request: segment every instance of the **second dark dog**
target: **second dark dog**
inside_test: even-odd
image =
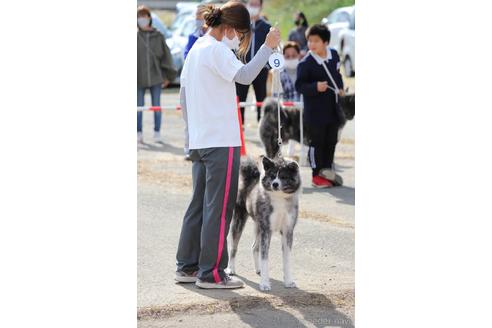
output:
[[[270,158],[274,158],[278,152],[278,124],[277,101],[272,98],[266,98],[263,103],[262,110],[263,114],[259,126],[259,135],[265,149],[266,156]],[[281,129],[282,143],[286,143],[289,140],[294,140],[300,143],[300,112],[297,110],[287,110],[281,109],[280,120],[281,118]],[[340,106],[345,116],[346,120],[352,120],[355,115],[355,93],[353,94],[349,94],[340,97]],[[306,127],[304,124],[304,144],[308,145],[309,141],[306,131]],[[345,120],[340,127],[341,130],[346,122]]]

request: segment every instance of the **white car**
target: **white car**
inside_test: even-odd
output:
[[[355,76],[355,11],[351,18],[349,26],[345,29],[341,31],[339,35],[340,41],[340,50],[341,48],[340,56],[343,63],[345,75],[348,77],[352,77]]]
[[[322,19],[321,23],[327,26],[331,33],[331,36],[329,46],[335,49],[340,53],[341,52],[340,43],[340,39],[339,35],[341,31],[348,28],[353,14],[355,10],[355,6],[348,7],[344,7],[338,8],[331,12],[327,17]]]

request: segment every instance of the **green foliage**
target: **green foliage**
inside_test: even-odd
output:
[[[264,8],[263,12],[272,24],[279,23],[279,27],[282,36],[282,40],[287,40],[288,33],[294,26],[294,14],[298,11],[302,11],[305,15],[310,25],[320,23],[323,17],[324,18],[335,9],[341,7],[354,5],[355,0],[301,0],[297,1],[281,0],[264,0],[263,8]]]

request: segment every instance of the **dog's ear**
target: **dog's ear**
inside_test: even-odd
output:
[[[275,164],[270,159],[265,156],[262,159],[264,170],[267,171],[275,166]]]
[[[293,161],[291,162],[289,162],[286,167],[289,168],[287,169],[293,172],[297,172],[299,169],[299,164],[298,166],[297,162]]]

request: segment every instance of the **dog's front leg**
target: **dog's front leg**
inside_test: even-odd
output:
[[[291,253],[293,241],[293,229],[287,228],[285,232],[282,233],[282,244],[283,262],[284,284],[285,288],[295,288],[296,286],[292,276],[291,259]]]
[[[260,275],[261,277],[261,281],[259,286],[261,291],[270,291],[271,289],[268,267],[268,256],[270,244],[271,236],[272,232],[268,229],[266,229],[261,231],[260,236],[261,236],[260,241],[260,255],[261,271]]]

